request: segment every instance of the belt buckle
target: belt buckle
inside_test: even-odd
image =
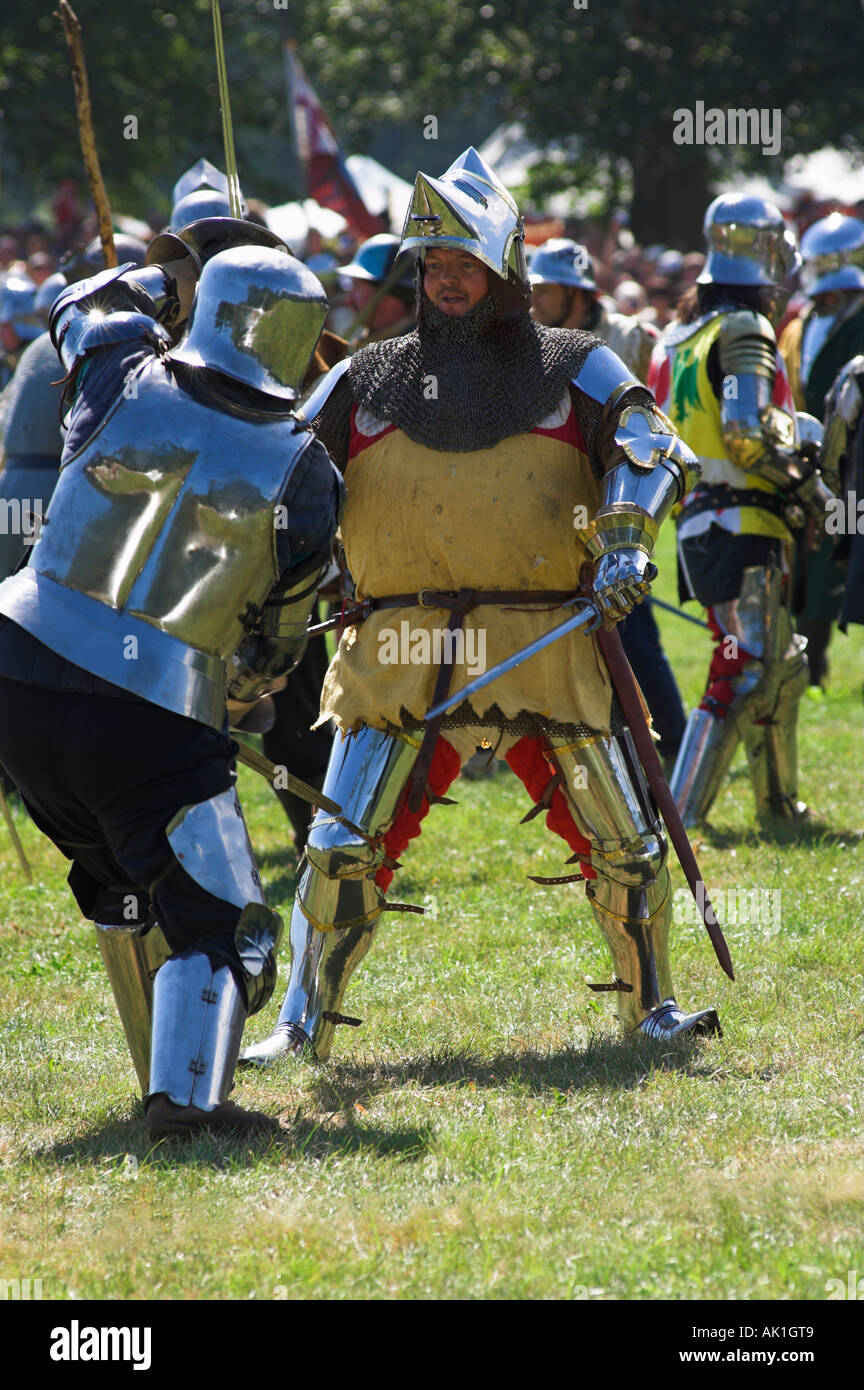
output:
[[[425,596],[431,593],[437,594],[444,592],[427,588],[422,588],[417,593],[417,600],[420,607],[425,609],[438,608],[442,606],[440,603],[430,603],[425,600]]]

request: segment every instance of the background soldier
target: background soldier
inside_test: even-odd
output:
[[[0,586],[0,753],[36,823],[74,863],[68,881],[84,915],[93,919],[145,1099],[151,1136],[211,1129],[259,1128],[265,1118],[227,1102],[245,1018],[266,1003],[275,982],[280,920],[265,903],[234,785],[225,696],[250,700],[295,662],[304,648],[307,617],[336,525],[341,485],[322,445],[291,412],[328,307],[319,282],[267,231],[225,220],[199,230],[199,241],[226,247],[204,263],[188,327],[176,347],[168,331],[185,321],[195,288],[197,260],[179,238],[162,236],[150,248],[164,263],[106,271],[66,291],[54,306],[50,328],[68,376],[71,407],[63,470],[30,563]]]
[[[37,286],[33,281],[22,275],[9,275],[0,289],[0,390],[4,390],[11,380],[23,350],[27,344],[39,336],[42,331],[42,325],[36,312],[35,305]]]
[[[582,565],[593,562],[595,598],[608,622],[615,623],[643,598],[654,571],[649,558],[657,526],[695,478],[696,461],[656,410],[650,394],[606,346],[588,334],[548,329],[531,321],[521,219],[511,195],[472,148],[439,179],[418,174],[403,234],[403,248],[419,251],[417,331],[361,350],[323,381],[305,407],[348,483],[342,537],[359,604],[326,679],[321,718],[334,717],[339,729],[324,788],[346,808],[343,820],[320,814],[313,821],[291,924],[292,968],[275,1033],[243,1055],[257,1064],[308,1045],[319,1059],[328,1056],[348,980],[374,939],[398,858],[479,742],[495,745],[580,863],[594,917],[611,950],[621,1023],[654,1038],[719,1028],[713,1009],[685,1016],[675,1002],[666,947],[672,908],[665,837],[594,637],[553,645],[427,727],[425,712],[470,670],[464,655],[483,640],[490,665],[554,626],[580,589]],[[430,648],[446,622],[449,634],[464,634],[463,656],[447,651],[439,669],[408,658],[395,665],[380,659],[402,628]]]
[[[529,277],[532,288],[532,318],[548,326],[587,330],[603,340],[642,382],[647,382],[651,353],[659,338],[656,328],[644,320],[607,310],[601,301],[590,256],[584,246],[565,238],[554,238],[540,245],[532,259]],[[660,634],[649,603],[639,604],[621,625],[621,634],[627,656],[642,689],[661,740],[659,750],[669,769],[674,765],[685,729],[685,715],[678,687],[661,642]]]
[[[807,809],[797,798],[797,708],[807,680],[806,641],[793,635],[790,615],[791,523],[802,525],[805,513],[823,517],[826,491],[812,463],[803,459],[795,411],[773,328],[789,295],[780,286],[798,263],[798,248],[777,207],[762,198],[735,194],[717,197],[706,211],[705,232],[709,251],[689,320],[668,328],[654,354],[649,380],[659,403],[701,459],[702,479],[685,503],[677,524],[683,601],[694,597],[706,606],[716,645],[705,696],[690,716],[671,784],[685,826],[698,825],[707,815],[722,784],[740,738],[744,738],[758,813],[797,817]]]
[[[340,282],[345,277],[349,291],[349,305],[356,314],[362,314],[369,307],[356,344],[360,348],[368,343],[395,337],[414,328],[416,308],[415,300],[414,257],[400,252],[400,238],[390,233],[380,233],[359,245],[351,263],[339,269]],[[379,293],[386,286],[385,293]]]
[[[810,302],[802,314],[787,325],[780,340],[796,407],[822,420],[825,410],[826,396],[839,371],[852,358],[864,351],[864,224],[857,218],[834,213],[810,226],[801,239],[802,268],[801,280]],[[806,567],[803,607],[797,620],[798,631],[806,637],[811,686],[825,685],[828,672],[827,652],[832,626],[839,613],[846,582],[845,572],[835,557],[833,540],[826,536],[816,552],[801,558]]]
[[[602,339],[642,382],[646,382],[652,351],[658,339],[657,329],[645,320],[608,310],[601,301],[592,263],[586,247],[566,238],[553,238],[538,247],[532,258],[529,277],[532,290],[532,316],[537,322],[552,327],[585,330]]]
[[[45,330],[26,347],[0,405],[0,431],[2,435],[2,457],[0,461],[0,499],[33,509],[41,516],[52,495],[59,472],[63,443],[60,425],[61,373],[56,352],[49,333]],[[105,263],[98,237],[82,251],[73,254],[65,260],[63,271],[50,276],[37,290],[33,307],[46,327],[51,306],[65,287],[100,271]],[[8,577],[21,561],[28,541],[24,534],[0,531],[0,579]],[[120,264],[143,266],[146,250],[144,242],[121,233],[114,238]]]

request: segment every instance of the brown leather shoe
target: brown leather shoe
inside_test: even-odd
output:
[[[170,1136],[194,1135],[202,1131],[237,1135],[271,1133],[279,1132],[280,1127],[277,1121],[261,1112],[246,1110],[229,1101],[224,1102],[211,1111],[205,1111],[193,1106],[182,1107],[175,1104],[163,1093],[159,1093],[149,1099],[146,1110],[146,1123],[150,1137],[155,1140]]]

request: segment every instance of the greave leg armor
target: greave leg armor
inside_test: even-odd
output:
[[[335,931],[321,931],[308,922],[298,901],[294,907],[290,926],[291,966],[287,988],[276,1026],[272,1034],[262,1042],[245,1049],[242,1061],[247,1064],[265,1065],[289,1053],[298,1054],[308,1046],[318,1061],[328,1060],[336,1028],[342,1020],[339,1010],[350,978],[370,948],[379,924],[359,925]]]
[[[802,809],[796,799],[797,768],[795,730],[798,704],[808,676],[804,641],[793,634],[779,570],[755,567],[744,570],[739,598],[713,606],[714,617],[727,641],[749,658],[730,667],[728,682],[733,701],[718,714],[702,707],[691,712],[670,785],[685,828],[692,828],[705,819],[724,781],[739,741],[744,739],[758,812],[793,816]],[[711,699],[711,686],[703,703]]]
[[[178,1107],[192,1106],[205,1111],[213,1111],[227,1098],[232,1082],[247,1012],[246,998],[228,965],[214,967],[206,954],[192,949],[165,962],[154,981],[149,1095],[164,1094]]]
[[[274,1032],[264,1041],[244,1049],[242,1063],[262,1066],[308,1045],[320,1062],[329,1056],[340,1007],[352,974],[368,951],[386,901],[374,879],[386,856],[380,839],[393,822],[417,754],[418,742],[367,728],[335,742],[323,791],[343,807],[344,817],[335,818],[319,810],[311,826],[307,846],[307,863],[300,880],[290,928],[292,959],[288,987]]]
[[[549,738],[577,824],[592,845],[591,862],[598,876],[585,885],[594,915],[612,955],[616,978],[619,1022],[626,1031],[638,1029],[650,1037],[665,1037],[689,1032],[706,1034],[720,1030],[714,1009],[685,1016],[676,1006],[668,956],[668,938],[672,907],[666,844],[659,817],[628,730],[610,739],[595,737],[570,746],[560,739]]]
[[[800,699],[807,682],[807,668],[805,668],[783,686],[773,713],[764,723],[750,723],[744,727],[744,739],[757,813],[762,818],[772,815],[795,820],[807,809],[797,796],[797,718]]]
[[[670,781],[670,789],[677,805],[685,830],[697,826],[706,818],[725,780],[741,738],[741,728],[731,714],[722,719],[707,710],[696,708],[689,715],[682,742]]]
[[[149,1083],[153,978],[171,953],[161,930],[154,926],[142,936],[139,926],[114,926],[96,923],[95,927],[100,949],[143,1096],[147,1095]]]

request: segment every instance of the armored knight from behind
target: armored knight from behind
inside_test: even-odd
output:
[[[267,1127],[275,1122],[228,1101],[245,1018],[267,1003],[274,986],[281,919],[267,908],[236,792],[225,699],[251,700],[300,659],[318,578],[328,562],[342,497],[342,483],[320,442],[292,411],[328,307],[320,284],[271,233],[230,218],[201,222],[188,242],[165,234],[150,249],[162,262],[109,270],[67,289],[54,304],[49,328],[68,375],[68,428],[62,471],[30,561],[0,587],[0,753],[37,825],[73,863],[68,882],[84,915],[92,919],[146,1103],[150,1136]],[[194,294],[191,316],[175,347],[170,332],[185,320]]]

